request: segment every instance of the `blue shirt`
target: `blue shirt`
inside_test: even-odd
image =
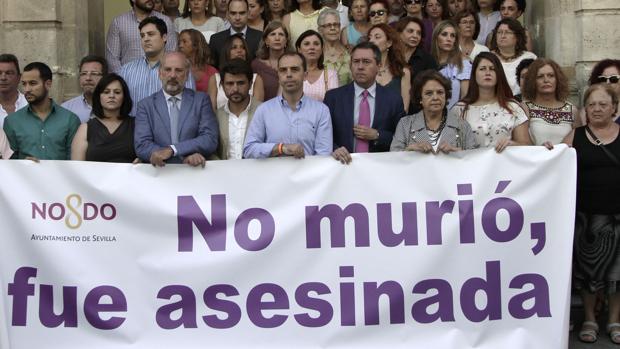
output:
[[[133,103],[133,107],[130,115],[135,116],[138,103],[143,99],[162,89],[162,85],[159,76],[159,71],[160,63],[158,62],[152,66],[149,63],[145,56],[123,65],[119,73],[127,83]],[[190,71],[185,87],[190,89],[195,90],[195,83]]]
[[[87,103],[86,99],[83,94],[68,100],[61,104],[61,108],[62,107],[72,112],[77,115],[80,119],[82,123],[86,122],[90,119],[92,111],[92,106]]]
[[[290,144],[301,144],[306,155],[328,155],[332,153],[333,143],[333,135],[330,112],[326,105],[304,95],[293,110],[285,99],[280,95],[261,104],[256,110],[248,130],[243,152],[244,158],[269,158],[273,148],[279,143]]]
[[[450,64],[446,65],[438,71],[451,82],[451,97],[449,101],[447,101],[447,110],[451,109],[460,99],[460,95],[461,81],[469,80],[471,75],[472,65],[467,59],[462,61],[463,67],[460,71],[456,65]]]

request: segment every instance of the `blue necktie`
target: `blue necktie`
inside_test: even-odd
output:
[[[171,129],[171,140],[172,144],[178,143],[178,131],[179,115],[178,98],[174,96],[169,99],[171,101],[172,105],[169,112]]]

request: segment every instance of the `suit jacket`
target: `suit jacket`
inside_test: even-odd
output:
[[[389,151],[395,129],[401,117],[405,115],[402,98],[398,92],[392,89],[377,84],[376,89],[376,95],[374,115],[371,127],[379,131],[379,138],[375,141],[370,142],[369,147],[369,152],[385,152]],[[344,145],[350,153],[354,152],[354,135],[353,131],[354,121],[354,112],[355,96],[354,83],[350,83],[341,87],[327,91],[323,102],[327,105],[330,111],[334,136],[334,150]]]
[[[219,142],[216,153],[211,156],[211,159],[218,160],[228,160],[228,150],[230,146],[229,133],[229,114],[225,111],[224,107],[222,107],[217,110],[216,114],[219,127]],[[247,124],[244,136],[244,140],[252,120],[254,114],[258,106],[261,102],[251,99],[250,104],[248,107],[248,115]]]
[[[179,142],[174,145],[178,153],[166,162],[171,163],[181,163],[184,157],[196,153],[201,153],[206,159],[216,150],[218,139],[218,127],[208,95],[202,92],[198,92],[185,88],[182,95],[178,129],[179,133]],[[171,129],[169,116],[168,105],[162,89],[139,102],[135,122],[134,142],[136,153],[142,161],[149,162],[152,152],[171,145]]]
[[[216,33],[211,36],[209,41],[209,45],[214,62],[214,66],[219,68],[220,66],[222,50],[227,38],[231,36],[230,33],[230,29],[226,29],[226,30]],[[248,27],[244,38],[247,44],[248,53],[250,62],[254,59],[256,51],[258,50],[259,44],[262,37],[263,32]]]

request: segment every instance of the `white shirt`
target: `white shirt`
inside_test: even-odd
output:
[[[16,111],[28,105],[28,103],[24,95],[20,92],[18,92],[18,97],[15,104],[15,111]],[[5,118],[8,114],[0,104],[0,128],[4,127],[3,126],[3,123]]]
[[[239,116],[238,116],[231,112],[227,102],[224,106],[224,110],[228,115],[228,126],[229,148],[227,151],[229,159],[242,159],[243,155],[243,149],[247,127],[249,114],[249,110],[251,103],[251,99],[245,110],[241,112]]]
[[[339,1],[339,3],[336,9],[339,13],[341,28],[344,28],[348,27],[349,23],[349,8],[341,3]]]

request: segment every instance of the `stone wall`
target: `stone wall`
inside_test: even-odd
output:
[[[33,61],[39,61],[44,62],[50,66],[54,74],[54,82],[52,90],[52,95],[58,102],[80,93],[77,79],[79,59],[89,53],[98,54],[104,54],[103,9],[104,0],[0,0],[0,52],[7,53],[13,53],[18,56],[21,66]]]

